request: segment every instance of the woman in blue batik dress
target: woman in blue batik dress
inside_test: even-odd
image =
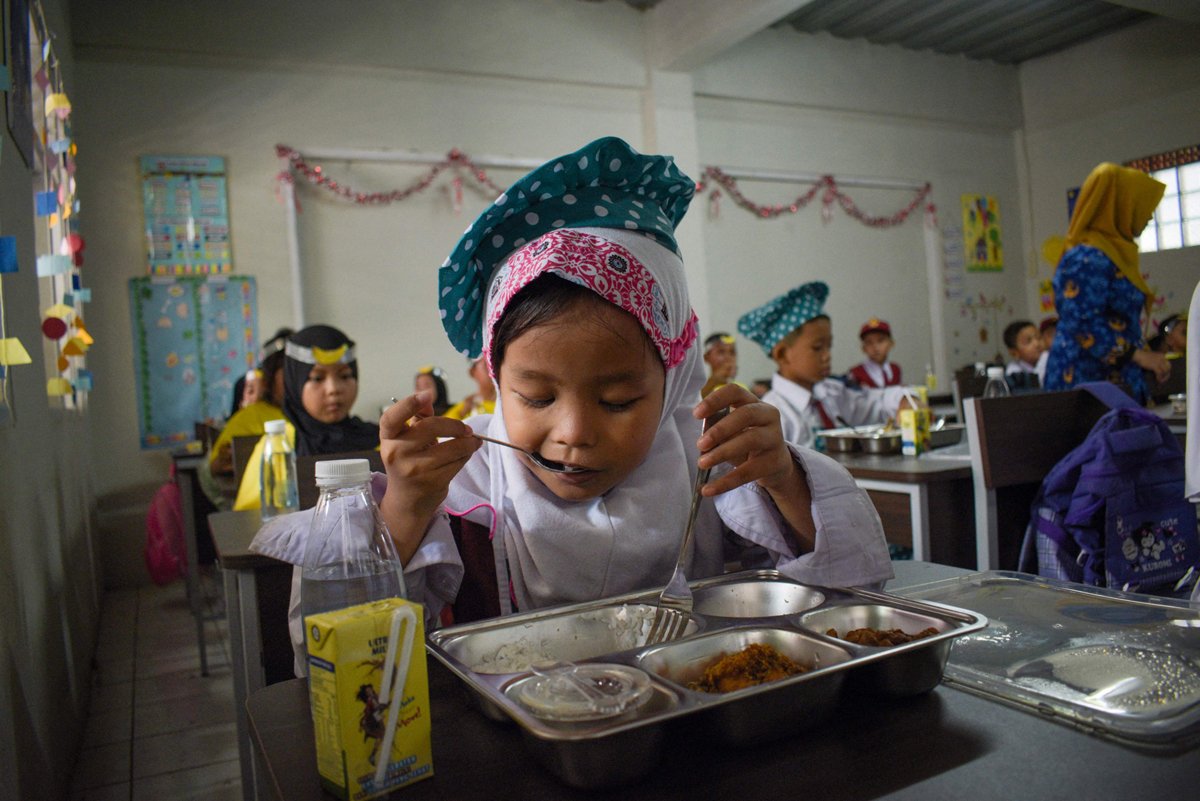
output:
[[[1152,371],[1163,381],[1171,370],[1165,357],[1146,348],[1139,320],[1154,295],[1140,272],[1136,239],[1150,219],[1166,187],[1143,172],[1106,162],[1093,169],[1080,190],[1064,242],[1064,251],[1053,280],[1059,322],[1048,359],[1044,385],[1047,390],[1066,390],[1090,381],[1109,381],[1125,386],[1133,397],[1144,404],[1147,392],[1143,369]]]

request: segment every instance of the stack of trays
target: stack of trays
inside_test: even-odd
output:
[[[773,571],[747,571],[692,583],[696,609],[685,636],[673,642],[645,645],[658,593],[639,593],[592,602],[552,608],[434,631],[428,638],[428,649],[471,689],[487,717],[516,721],[530,750],[548,769],[573,786],[590,788],[631,782],[652,770],[661,760],[673,723],[686,716],[688,727],[700,727],[702,736],[726,743],[742,744],[780,737],[821,724],[835,712],[844,683],[885,696],[900,697],[928,692],[940,682],[953,639],[986,627],[985,617],[956,607],[861,590],[820,588],[797,583]],[[804,673],[726,693],[710,693],[688,688],[715,662],[752,644],[765,644],[807,669]],[[587,697],[571,699],[571,715],[555,714],[546,701],[545,685],[580,684],[579,674],[588,676],[587,692],[629,692],[626,703],[594,704],[595,715],[587,715]],[[931,627],[935,634],[889,648],[859,645],[840,638],[857,628],[900,629],[911,635]]]

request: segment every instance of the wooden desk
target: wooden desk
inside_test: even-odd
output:
[[[504,798],[654,801],[661,799],[793,798],[886,799],[901,801],[948,799],[1155,798],[1191,798],[1195,791],[1197,751],[1171,756],[1146,755],[1024,712],[943,685],[927,695],[899,701],[850,696],[830,724],[814,731],[746,748],[734,749],[696,740],[681,726],[671,734],[677,740],[658,769],[634,785],[608,790],[576,790],[561,783],[529,756],[517,727],[485,719],[469,702],[460,681],[431,656],[429,660],[434,775],[388,797],[407,800],[493,801]],[[248,698],[246,708],[253,736],[267,769],[271,798],[293,801],[329,801],[319,785],[306,682],[300,678],[261,689]]]
[[[974,567],[974,507],[970,460],[964,456],[941,456],[937,450],[917,457],[856,453],[828,453],[846,468],[858,485],[867,491],[879,514],[889,542],[912,546],[914,560],[934,562],[968,568]]]
[[[182,521],[184,526],[187,567],[185,583],[189,608],[195,621],[202,676],[208,676],[205,633],[204,627],[207,617],[204,608],[199,570],[198,547],[196,520],[196,499],[201,490],[196,472],[207,456],[202,453],[193,453],[181,448],[171,453],[175,472],[175,482],[180,492]]]
[[[209,515],[209,526],[222,570],[234,682],[234,697],[242,778],[243,797],[248,801],[265,797],[262,771],[257,765],[247,722],[245,701],[249,694],[268,685],[294,677],[291,646],[287,626],[287,614],[292,574],[292,565],[249,551],[249,545],[261,526],[260,510],[217,512]]]

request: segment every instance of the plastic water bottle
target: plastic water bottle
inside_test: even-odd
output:
[[[1004,373],[1006,369],[1002,366],[989,366],[987,369],[987,381],[983,393],[983,398],[1007,397],[1011,395]]]
[[[369,463],[366,459],[321,460],[315,464],[315,475],[320,494],[314,513],[305,549],[300,591],[302,616],[306,616],[388,598],[403,597],[406,593],[400,559],[371,492]]]
[[[264,521],[281,514],[297,511],[299,506],[296,461],[294,452],[286,437],[286,424],[283,419],[268,421],[265,425],[265,437],[260,468],[260,484],[261,516]]]

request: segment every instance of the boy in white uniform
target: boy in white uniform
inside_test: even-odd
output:
[[[780,410],[784,438],[791,443],[812,447],[819,431],[848,424],[853,426],[885,422],[895,415],[906,390],[903,386],[883,389],[851,389],[839,381],[830,379],[832,337],[830,319],[822,310],[829,288],[823,281],[804,284],[744,315],[738,321],[738,332],[758,343],[777,364],[777,373],[772,377],[771,389],[762,399]]]

